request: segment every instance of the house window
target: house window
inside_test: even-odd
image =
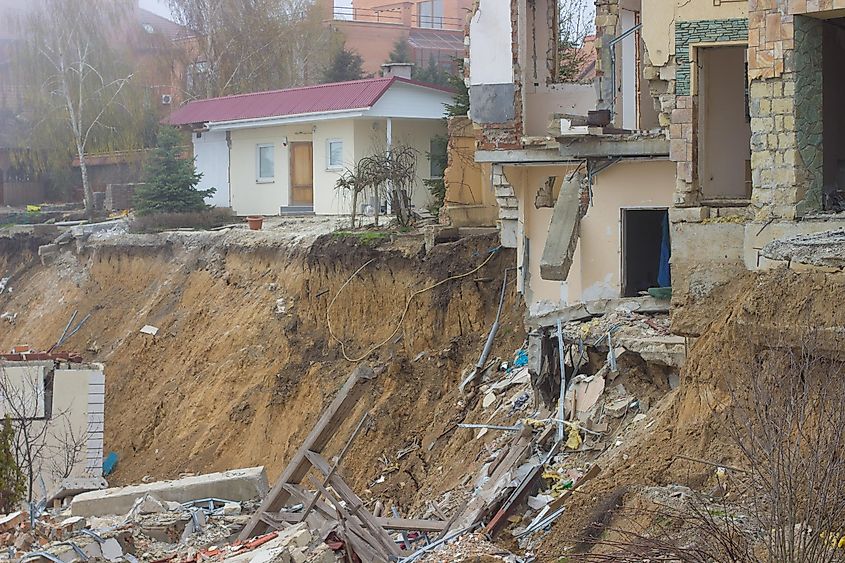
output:
[[[442,29],[444,16],[443,7],[443,0],[424,0],[418,4],[418,26],[421,28],[438,29]]]
[[[339,139],[331,139],[327,141],[327,169],[333,170],[342,169],[343,167],[343,141]]]
[[[438,136],[430,139],[429,155],[430,175],[430,179],[438,179],[443,178],[445,169],[447,164],[447,139],[443,136]]]
[[[274,179],[274,145],[270,144],[262,144],[257,146],[257,182],[272,182]]]

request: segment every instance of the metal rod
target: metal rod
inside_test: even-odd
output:
[[[629,36],[642,28],[642,23],[640,23],[627,30],[613,39],[607,44],[610,49],[611,67],[610,69],[611,87],[612,96],[610,102],[611,108],[611,119],[615,116],[616,94],[616,64],[615,45]]]
[[[565,432],[563,422],[565,415],[564,402],[566,390],[565,361],[564,356],[564,338],[560,318],[557,321],[558,346],[560,377],[560,385],[558,407],[558,416],[557,441],[560,442],[564,440]]]
[[[512,431],[520,431],[522,428],[522,426],[505,426],[485,424],[459,423],[461,424],[456,425],[461,428],[474,428],[495,430]]]

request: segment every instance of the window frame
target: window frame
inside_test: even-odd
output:
[[[267,183],[273,183],[275,180],[275,144],[271,143],[260,143],[256,145],[256,169],[255,173],[256,179],[256,183],[262,184]],[[263,177],[261,169],[261,155],[262,149],[265,149],[270,148],[271,159],[272,157],[271,163],[273,168],[272,173],[274,175],[267,177]]]
[[[343,153],[344,143],[343,139],[337,138],[326,139],[326,170],[333,171],[344,170],[343,157]],[[341,162],[337,164],[332,164],[332,152],[331,148],[333,143],[340,143],[341,158]]]

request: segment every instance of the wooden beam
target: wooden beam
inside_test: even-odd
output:
[[[240,534],[238,539],[245,541],[256,535],[262,534],[268,529],[261,517],[264,512],[278,512],[286,505],[290,495],[284,487],[285,484],[296,484],[301,483],[311,466],[304,454],[309,451],[322,452],[334,434],[350,414],[363,392],[361,383],[374,379],[376,376],[372,369],[362,364],[355,369],[335,397],[306,438],[265,499]]]
[[[366,523],[355,512],[351,513],[338,503],[335,503],[337,513],[346,524],[349,530],[359,537],[362,543],[366,545],[369,549],[376,552],[385,560],[389,560],[393,554],[394,549],[390,548],[395,545],[390,537],[388,543],[376,533],[376,530],[366,528]],[[332,496],[318,480],[312,478],[310,482],[322,493],[325,498],[332,498]]]
[[[332,473],[331,468],[326,460],[316,453],[309,451],[305,455],[312,465],[326,477],[338,496],[344,501],[352,514],[359,518],[370,532],[376,536],[389,551],[391,555],[398,557],[402,556],[401,551],[392,538],[377,521],[375,516],[366,509],[363,502],[340,476]]]

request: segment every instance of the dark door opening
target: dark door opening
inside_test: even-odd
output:
[[[658,287],[667,287],[671,285],[669,262],[671,247],[669,237],[668,209],[622,209],[622,261],[623,281],[622,288],[624,297],[637,296],[651,288]]]

